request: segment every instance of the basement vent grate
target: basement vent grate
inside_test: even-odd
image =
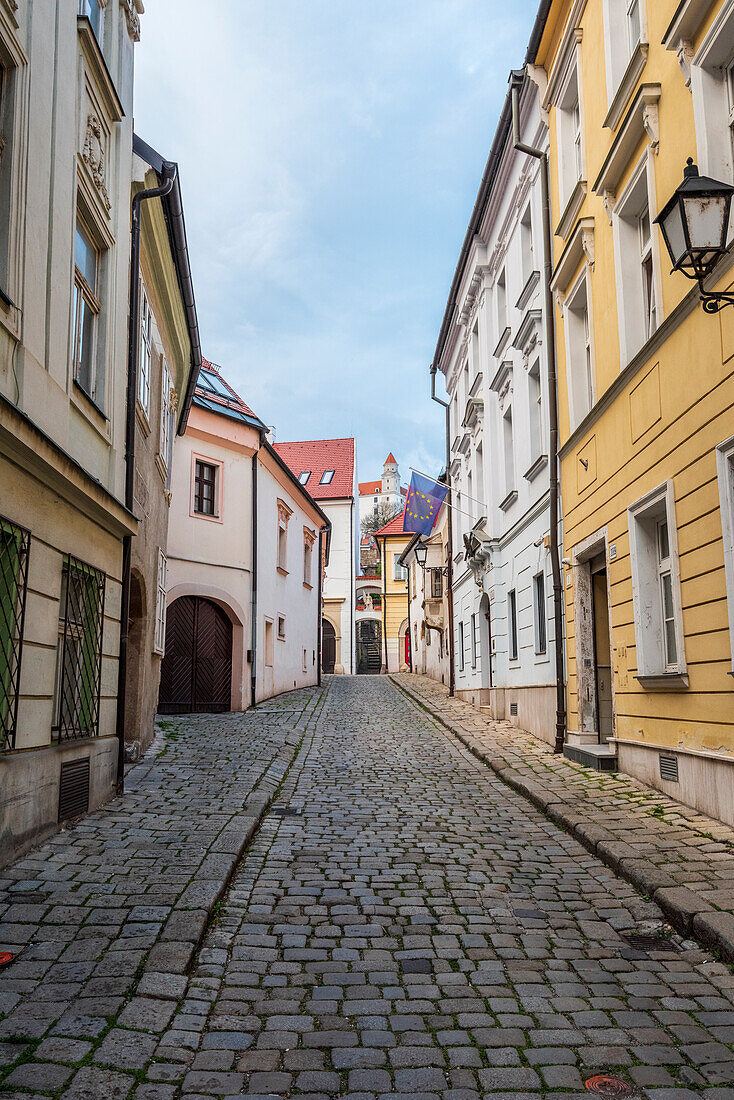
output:
[[[517,702],[511,702],[510,705],[510,716],[518,716],[518,706]]]
[[[58,821],[61,823],[88,812],[89,806],[90,778],[90,761],[89,757],[81,759],[62,763],[60,780],[59,795]]]
[[[678,759],[676,755],[660,753],[659,756],[660,777],[664,780],[677,783],[679,781],[678,764]]]

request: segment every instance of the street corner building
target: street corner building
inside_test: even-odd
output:
[[[624,771],[713,816],[734,824],[734,307],[712,314],[701,307],[701,290],[718,293],[732,286],[734,256],[726,250],[702,288],[674,270],[656,220],[680,182],[689,157],[703,176],[734,184],[732,113],[734,106],[734,5],[728,0],[684,0],[676,6],[655,0],[605,0],[599,5],[551,0],[539,15],[528,52],[528,80],[536,81],[543,111],[548,119],[554,247],[552,280],[558,353],[560,445],[568,670],[568,754],[587,763],[606,755]]]
[[[0,178],[0,863],[8,862],[69,817],[101,804],[115,789],[118,770],[117,703],[124,540],[134,535],[139,524],[124,497],[133,77],[133,51],[140,29],[138,6],[64,0],[56,4],[17,4],[0,2],[0,95],[3,143]]]
[[[376,607],[374,598],[370,598],[370,606],[364,610],[358,622],[358,671],[384,673],[406,671],[411,668],[411,637],[409,625],[408,570],[401,558],[412,538],[412,534],[404,530],[405,509],[372,535],[379,552],[379,578],[380,588]],[[380,665],[375,669],[375,645],[379,645]],[[370,597],[370,588],[365,588],[364,593]]]
[[[275,449],[331,522],[329,561],[325,570],[322,601],[322,671],[328,674],[354,674],[356,669],[355,610],[360,541],[356,444],[354,437],[317,440],[274,442]]]
[[[165,651],[161,668],[159,710],[167,714],[239,711],[279,693],[319,683],[322,574],[329,564],[331,521],[268,440],[269,430],[223,378],[221,369],[205,360],[199,375],[185,435],[174,450],[167,564]]]

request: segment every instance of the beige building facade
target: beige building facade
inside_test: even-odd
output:
[[[140,36],[137,5],[60,0],[57,4],[22,4],[0,0],[0,50],[3,153],[0,167],[0,623],[0,863],[9,862],[65,820],[102,803],[115,791],[118,767],[116,728],[123,536],[135,534],[138,521],[123,505],[134,42]]]

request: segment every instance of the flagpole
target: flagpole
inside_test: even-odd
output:
[[[435,484],[443,486],[443,483],[419,470],[411,466],[409,468],[412,472],[416,473],[430,481],[431,481]],[[468,499],[478,503],[484,511],[489,511],[486,503],[464,492],[462,495]]]

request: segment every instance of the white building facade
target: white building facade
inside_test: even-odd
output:
[[[552,742],[555,734],[556,683],[553,602],[549,548],[549,418],[547,369],[544,342],[544,278],[540,162],[513,148],[509,95],[482,183],[480,196],[455,281],[456,294],[449,302],[435,362],[444,375],[450,400],[454,546],[453,587],[456,695]],[[520,102],[522,139],[535,147],[547,145],[547,131],[541,119],[535,85],[528,84]]]

